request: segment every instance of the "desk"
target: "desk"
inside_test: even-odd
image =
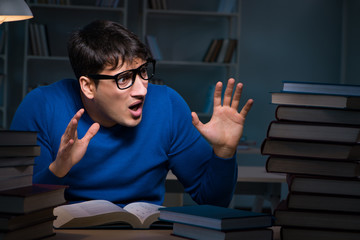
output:
[[[98,229],[96,230],[55,230],[56,235],[50,239],[53,240],[116,240],[120,239],[125,240],[184,240],[185,238],[178,237],[173,235],[171,235],[172,231],[168,229],[164,230],[157,229],[149,230],[136,230],[122,229],[102,230]],[[279,240],[279,227],[273,227],[274,235],[274,240]]]
[[[266,172],[265,167],[251,166],[238,166],[238,175],[237,182],[235,190],[235,195],[255,195],[256,197],[253,205],[252,210],[253,211],[261,212],[265,199],[270,202],[272,211],[274,210],[280,201],[281,193],[281,185],[286,182],[286,175],[284,174],[270,173]],[[184,193],[183,187],[177,179],[175,175],[170,172],[167,177],[166,184],[166,192],[171,194],[172,193]],[[177,205],[182,205],[182,194],[179,195]]]

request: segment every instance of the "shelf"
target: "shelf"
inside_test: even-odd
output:
[[[111,11],[125,11],[125,9],[124,8],[116,7],[118,8],[106,7],[95,6],[81,5],[67,5],[49,4],[29,4],[29,7],[32,8],[47,8],[58,9],[77,10],[92,10]]]
[[[48,61],[46,60],[62,61],[69,61],[69,58],[66,56],[40,56],[28,55],[27,58],[29,60],[44,60]]]
[[[158,10],[148,9],[147,12],[148,14],[152,14],[161,15],[161,14],[166,15],[192,15],[201,17],[205,16],[216,17],[239,17],[239,14],[235,13],[214,12],[197,11],[193,11],[175,10]]]
[[[215,67],[235,67],[236,65],[236,63],[226,63],[210,62],[192,61],[175,61],[165,60],[162,60],[155,62],[160,65],[173,65],[192,66],[199,66],[210,67],[208,66]]]
[[[64,78],[73,78],[74,76],[67,53],[67,48],[68,34],[88,24],[96,19],[106,19],[121,23],[122,25],[127,26],[127,18],[128,0],[121,0],[117,8],[102,6],[96,6],[96,1],[71,0],[71,4],[64,5],[56,4],[50,4],[32,3],[28,5],[36,18],[26,21],[25,29],[23,78],[22,83],[22,97],[25,97],[29,90],[40,85],[50,84]],[[41,70],[42,74],[38,75]]]

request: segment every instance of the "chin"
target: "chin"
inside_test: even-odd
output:
[[[121,123],[120,124],[127,127],[135,127],[140,124],[140,123],[142,119],[142,117],[137,118],[139,119],[132,119],[128,121]]]

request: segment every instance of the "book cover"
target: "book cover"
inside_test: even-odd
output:
[[[2,179],[11,177],[15,177],[28,175],[32,175],[33,173],[33,165],[26,165],[28,166],[23,166],[5,167],[0,167],[0,180],[2,177]]]
[[[219,40],[215,39],[212,39],[208,48],[204,56],[203,61],[206,62],[210,62],[211,56],[212,56],[214,51],[215,51],[215,46],[216,48],[217,42]]]
[[[26,146],[22,145],[18,146],[19,145],[15,145],[11,146],[0,146],[0,157],[35,157],[40,155],[40,146],[38,145],[30,145]]]
[[[160,209],[160,220],[172,222],[176,223],[180,223],[192,225],[202,227],[219,230],[228,230],[245,229],[262,228],[272,226],[272,216],[267,214],[227,208],[210,205],[192,205],[190,206],[176,207],[172,207],[164,208]]]
[[[19,146],[21,145],[25,145],[29,146],[38,144],[37,143],[37,132],[29,131],[21,131],[5,130],[1,130],[0,133],[0,145],[3,146],[8,146],[15,145]]]
[[[293,227],[316,228],[336,230],[343,230],[358,231],[360,224],[360,214],[356,213],[345,213],[333,211],[333,212],[316,211],[308,210],[293,210],[286,207],[286,201],[282,201],[277,208],[274,213],[275,220],[274,225],[278,226]]]
[[[281,227],[280,235],[282,240],[318,240],[322,239],[327,240],[337,240],[341,239],[352,240],[356,240],[360,239],[360,232],[358,231],[345,231],[329,229],[315,229],[309,228],[287,227]]]
[[[355,196],[360,197],[360,179],[356,178],[352,178],[332,177],[334,176],[328,177],[321,177],[306,175],[299,175],[293,174],[295,175],[289,175],[287,179],[289,191],[324,194],[344,195],[351,196]]]
[[[54,222],[54,228],[80,228],[100,226],[119,223],[126,223],[137,229],[147,229],[154,223],[158,221],[159,213],[159,209],[163,206],[144,202],[136,202],[128,204],[123,208],[111,202],[104,200],[92,200],[83,202],[59,206],[54,209],[54,214],[57,218]]]
[[[271,240],[273,237],[273,233],[272,229],[266,228],[256,229],[244,230],[222,231],[216,230],[184,224],[174,223],[173,228],[173,234],[179,236],[192,239],[203,240],[219,240],[242,239]]]
[[[296,121],[311,122],[324,123],[339,124],[360,125],[360,111],[356,110],[340,109],[325,108],[315,107],[304,107],[296,106],[278,105],[275,111],[275,116],[277,120],[284,121]]]
[[[48,221],[53,221],[55,218],[53,214],[53,208],[51,207],[49,208],[42,209],[40,210],[25,214],[12,214],[0,213],[0,231],[11,231],[27,227]]]
[[[35,157],[0,157],[0,167],[8,167],[23,166],[34,165],[35,161]]]
[[[321,124],[301,122],[292,122],[276,121],[272,121],[269,125],[267,133],[267,137],[272,138],[292,139],[299,140],[322,141],[338,142],[347,143],[359,143],[360,139],[360,125],[355,127],[356,126],[342,125],[344,126],[329,124]]]
[[[351,144],[331,142],[321,142],[301,140],[296,140],[278,139],[266,138],[263,142],[261,148],[261,153],[264,155],[269,155],[290,156],[297,157],[320,158],[333,159],[342,160],[346,160],[351,161],[360,160],[360,144]]]
[[[340,195],[322,194],[310,193],[290,192],[287,197],[287,202],[289,210],[290,209],[317,210],[322,211],[333,211],[355,213],[360,213],[360,197],[348,196]]]
[[[266,169],[268,172],[281,173],[300,174],[311,175],[324,176],[341,177],[356,178],[360,176],[360,161],[340,161],[324,159],[300,158],[293,157],[275,156],[270,156],[266,162]]]
[[[4,213],[21,214],[29,213],[35,211],[45,208],[57,206],[66,202],[64,197],[64,193],[66,186],[57,185],[37,184],[33,184],[30,186],[0,191],[0,212]]]
[[[13,177],[0,177],[0,191],[5,190],[16,188],[18,188],[30,186],[32,185],[33,174],[31,173],[32,174],[19,176]]]
[[[344,95],[351,96],[360,96],[360,85],[338,84],[327,83],[313,82],[309,82],[289,81],[284,81],[283,84],[283,91],[292,92],[302,92],[326,94]]]
[[[272,92],[271,95],[271,103],[275,104],[292,105],[305,106],[324,107],[344,109],[360,109],[360,96],[333,95],[325,94],[302,93],[296,92]]]
[[[20,229],[17,229],[12,231],[0,232],[0,239],[16,240],[21,239],[41,239],[55,235],[52,225],[52,220],[48,221]]]

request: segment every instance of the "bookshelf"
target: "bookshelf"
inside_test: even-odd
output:
[[[38,86],[50,84],[64,78],[74,78],[73,72],[70,65],[67,55],[67,51],[66,47],[69,34],[73,31],[84,26],[94,20],[99,19],[105,19],[115,21],[127,26],[127,12],[128,0],[120,0],[112,2],[112,5],[106,5],[107,1],[102,1],[103,5],[100,4],[99,1],[93,0],[86,1],[80,0],[71,0],[55,1],[47,0],[41,1],[33,0],[28,2],[30,8],[36,18],[26,22],[25,31],[25,42],[22,92],[23,98],[32,89]],[[39,54],[34,51],[34,42],[31,41],[31,34],[34,32],[29,30],[31,25],[44,26],[45,30],[44,38],[39,38],[43,41],[37,42],[37,46],[44,47],[44,41],[48,48],[48,54]]]
[[[241,0],[234,0],[234,7],[232,11],[220,11],[219,9],[222,2],[226,2],[228,0],[204,1],[196,1],[186,0],[182,1],[170,0],[166,0],[164,4],[160,4],[160,7],[153,7],[153,1],[143,0],[142,5],[142,38],[145,43],[148,35],[153,36],[156,40],[161,53],[162,58],[157,60],[157,77],[162,79],[167,85],[175,89],[182,95],[189,105],[192,111],[196,111],[202,120],[208,120],[210,116],[209,112],[205,111],[207,105],[212,99],[212,95],[211,90],[213,85],[218,81],[222,81],[226,84],[228,77],[233,77],[238,81],[239,71],[239,48],[236,48],[231,61],[226,63],[222,61],[205,62],[204,58],[213,39],[240,39],[240,18]]]
[[[8,67],[8,23],[4,23],[0,25],[0,129],[6,129],[7,125],[7,97]]]

